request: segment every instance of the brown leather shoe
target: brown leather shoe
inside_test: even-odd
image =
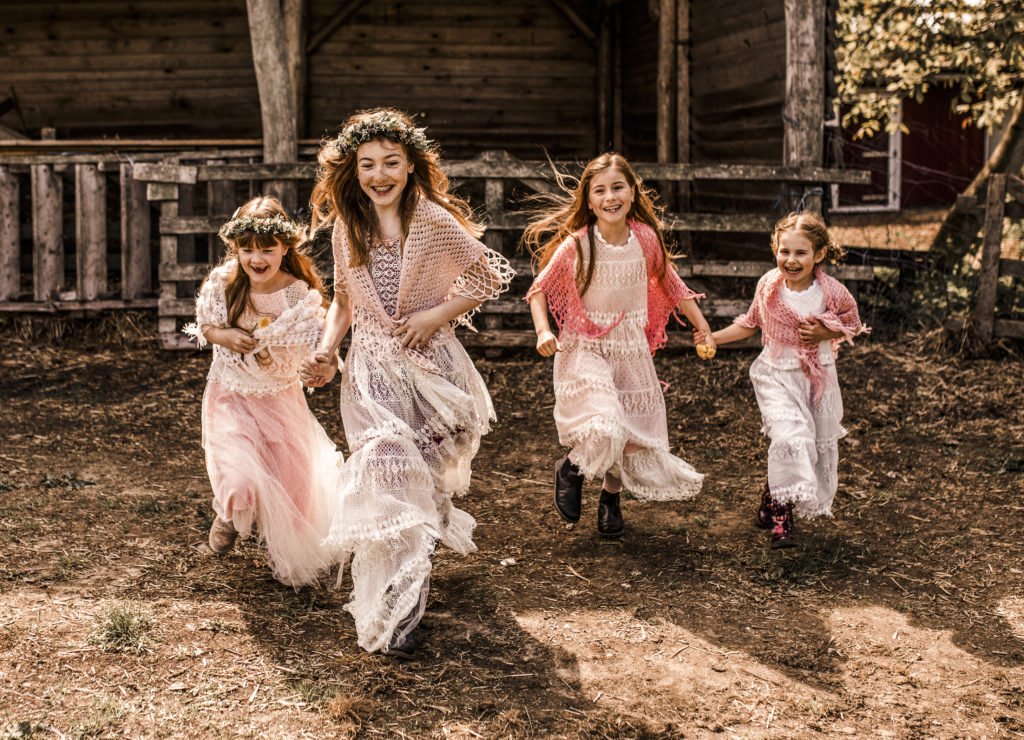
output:
[[[208,541],[210,549],[217,554],[223,554],[229,551],[233,546],[237,538],[238,533],[231,522],[226,522],[217,517],[215,517],[210,529]]]
[[[772,521],[773,503],[768,484],[766,483],[763,490],[760,504],[756,514],[755,526],[761,529],[770,529],[772,526]]]
[[[769,543],[770,549],[783,549],[797,547],[798,543],[796,537],[794,516],[792,503],[780,503],[773,500],[772,528]]]

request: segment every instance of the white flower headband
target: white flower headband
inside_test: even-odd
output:
[[[383,137],[420,151],[427,151],[431,143],[425,135],[425,128],[418,128],[407,125],[395,113],[381,112],[346,127],[337,138],[335,143],[342,157],[354,151],[362,144],[374,139]]]
[[[219,231],[219,235],[226,240],[235,239],[247,232],[252,232],[258,234],[272,234],[276,236],[290,236],[302,230],[299,225],[279,215],[268,218],[245,216],[236,219],[238,209],[233,216]]]

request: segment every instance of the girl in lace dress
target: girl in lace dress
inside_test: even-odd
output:
[[[834,362],[837,345],[869,330],[860,323],[856,302],[847,289],[818,267],[826,257],[834,262],[844,254],[842,248],[831,238],[825,224],[814,213],[793,213],[778,221],[771,240],[777,266],[760,278],[750,309],[727,328],[713,333],[713,341],[719,345],[746,338],[761,330],[763,350],[751,366],[750,374],[763,422],[763,432],[769,437],[768,476],[755,522],[760,528],[771,529],[769,542],[772,549],[796,546],[793,512],[805,517],[830,516],[837,485],[838,440],[846,434],[842,426],[843,406]]]
[[[438,540],[462,555],[474,551],[472,516],[452,505],[452,498],[469,490],[471,462],[495,414],[485,384],[454,334],[452,325],[507,287],[512,275],[508,262],[476,239],[480,232],[465,203],[450,193],[434,147],[406,114],[388,108],[357,113],[346,121],[338,138],[325,142],[319,154],[320,168],[312,199],[314,225],[333,220],[334,294],[319,352],[306,362],[304,379],[317,385],[330,380],[338,364],[337,350],[351,325],[352,334],[342,376],[341,409],[350,455],[342,476],[338,511],[327,541],[343,562],[352,556],[353,595],[345,608],[354,616],[360,647],[408,658],[417,647],[416,627],[425,609],[433,551]]]
[[[209,534],[209,545],[216,554],[229,551],[238,535],[248,536],[255,522],[266,545],[273,574],[282,583],[296,587],[314,582],[332,564],[321,544],[331,521],[341,455],[307,407],[298,373],[300,363],[316,347],[321,335],[326,306],[321,281],[309,259],[300,250],[303,234],[275,198],[259,196],[242,206],[219,233],[228,250],[223,262],[211,271],[201,286],[196,306],[196,323],[185,329],[202,345],[213,344],[213,357],[202,405],[202,441],[214,498],[215,519]]]
[[[597,521],[600,536],[618,538],[624,530],[619,497],[623,486],[642,500],[678,500],[691,497],[700,491],[703,478],[691,465],[670,453],[663,391],[651,357],[665,343],[667,319],[678,310],[698,329],[708,332],[708,326],[694,299],[701,297],[687,288],[673,269],[652,198],[623,156],[608,152],[589,162],[572,194],[560,200],[527,228],[523,238],[537,256],[540,271],[527,295],[538,337],[537,348],[542,356],[556,355],[554,364],[555,420],[561,444],[571,450],[555,467],[555,507],[564,520],[575,523],[580,518],[583,481],[589,478],[603,478]],[[549,309],[561,331],[556,339],[548,323]]]

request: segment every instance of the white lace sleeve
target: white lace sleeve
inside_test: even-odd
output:
[[[224,288],[224,278],[227,270],[232,268],[233,262],[213,269],[201,286],[196,302],[196,321],[184,327],[183,332],[194,338],[201,349],[209,343],[202,331],[202,327],[206,326],[227,327],[227,309]]]
[[[515,272],[506,258],[494,250],[485,249],[479,261],[472,264],[454,281],[448,297],[459,296],[482,303],[494,299],[507,289],[515,275]],[[479,306],[456,318],[455,324],[475,331],[471,320],[479,309]]]

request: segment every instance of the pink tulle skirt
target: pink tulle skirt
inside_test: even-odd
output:
[[[213,509],[222,520],[232,522],[242,538],[249,535],[255,522],[261,540],[266,543],[273,575],[284,584],[298,586],[315,582],[331,565],[329,554],[322,546],[335,512],[338,475],[343,457],[309,409],[299,383],[271,395],[243,395],[226,389],[216,382],[208,383],[203,402],[203,443],[213,494]]]

